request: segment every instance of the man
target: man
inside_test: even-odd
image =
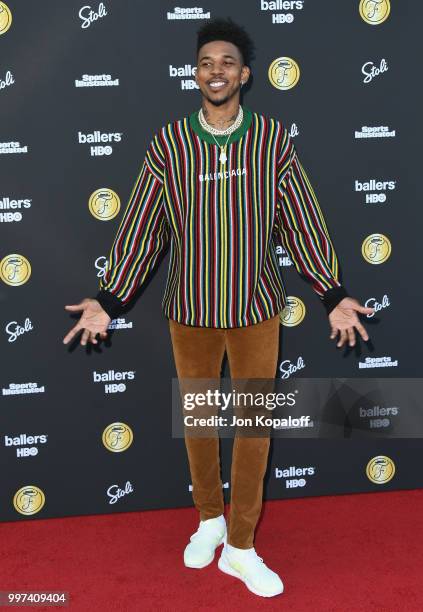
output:
[[[369,338],[356,313],[373,313],[349,295],[338,279],[338,262],[320,207],[287,129],[277,120],[251,111],[240,103],[240,90],[249,78],[253,44],[246,31],[231,20],[216,19],[198,30],[196,80],[202,96],[202,109],[164,126],[151,140],[111,250],[108,268],[96,297],[65,307],[69,312],[83,311],[80,319],[63,340],[66,344],[82,329],[81,346],[106,338],[110,319],[118,315],[155,266],[158,256],[170,242],[169,272],[162,307],[169,323],[178,378],[219,378],[223,355],[226,349],[232,378],[274,378],[278,353],[280,314],[287,301],[275,251],[276,243],[284,244],[298,272],[306,276],[328,312],[332,340],[340,333],[338,345],[355,344],[355,327],[365,341]],[[193,488],[194,503],[200,515],[199,527],[184,550],[184,562],[187,567],[203,568],[213,560],[217,546],[224,543],[218,566],[223,571],[241,579],[253,593],[267,598],[283,592],[283,582],[256,554],[252,541],[262,505],[262,485],[268,457],[269,437],[234,437],[231,473],[231,506],[228,528],[225,520],[217,438],[185,437]]]

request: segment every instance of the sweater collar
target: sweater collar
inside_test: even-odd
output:
[[[214,136],[219,144],[219,145],[224,144],[228,141],[228,144],[237,140],[248,130],[252,122],[252,112],[246,106],[242,105],[243,113],[243,120],[240,126],[230,135],[229,140],[227,135],[225,136]],[[211,134],[202,128],[198,118],[198,109],[189,115],[189,123],[194,132],[202,139],[212,144],[216,144],[216,142]]]

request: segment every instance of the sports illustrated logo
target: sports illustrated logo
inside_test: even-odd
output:
[[[306,367],[302,356],[299,356],[296,363],[293,363],[289,360],[283,360],[279,366],[279,370],[281,373],[280,379],[287,379],[293,374],[302,369]]]
[[[169,78],[181,78],[180,84],[182,90],[186,90],[199,89],[199,87],[194,79],[196,71],[196,67],[190,64],[186,64],[182,67],[174,67],[173,65],[169,65]],[[187,77],[193,77],[191,78],[185,78]]]
[[[15,83],[15,81],[11,72],[7,71],[3,80],[0,77],[0,90],[4,89],[9,86],[10,86]]]
[[[168,11],[167,14],[167,20],[193,20],[210,19],[210,11],[204,13],[204,9],[200,7],[189,8],[175,7],[172,12]]]
[[[27,383],[10,383],[8,388],[2,388],[2,395],[6,396],[11,395],[33,394],[38,393],[45,393],[45,386],[38,387],[38,383],[34,382],[29,382]]]
[[[113,79],[110,74],[90,75],[84,74],[81,79],[75,79],[74,84],[76,88],[87,87],[106,87],[119,86],[119,78]]]
[[[298,63],[293,58],[287,57],[278,57],[270,65],[268,71],[268,77],[271,84],[276,88],[280,90],[287,90],[292,88],[298,83],[300,76],[300,71]]]
[[[373,62],[369,61],[364,63],[362,67],[361,71],[365,76],[362,82],[366,84],[372,82],[373,78],[380,75],[388,70],[388,66],[385,58],[382,58],[380,62],[379,67],[376,67]]]
[[[5,196],[0,199],[0,222],[18,222],[22,220],[23,216],[20,210],[23,208],[30,208],[32,203],[32,199],[21,199],[15,200]],[[9,212],[2,212],[7,211]]]
[[[391,191],[396,189],[396,180],[386,181],[379,181],[375,179],[370,179],[369,181],[363,182],[355,180],[354,192],[365,192],[365,204],[385,203],[387,199],[385,191]]]
[[[397,406],[383,407],[376,405],[370,408],[359,406],[359,419],[368,421],[367,425],[369,429],[381,429],[389,427],[392,421],[391,417],[399,416],[399,409]]]
[[[0,142],[0,154],[21,154],[28,153],[28,145],[23,146],[18,142],[11,141],[9,142]]]
[[[277,245],[275,250],[277,255],[279,256],[278,258],[280,268],[281,267],[289,267],[293,265],[293,264],[286,250],[283,246],[279,245]]]
[[[88,206],[91,214],[97,219],[103,221],[108,221],[114,218],[119,213],[120,207],[120,199],[114,191],[108,188],[101,188],[92,193],[89,199]]]
[[[12,321],[6,324],[5,331],[8,336],[8,342],[15,342],[19,336],[34,329],[32,324],[29,318],[26,318],[23,326],[18,325],[17,321]]]
[[[135,371],[122,371],[122,372],[111,370],[106,371],[108,372],[100,373],[93,371],[93,379],[94,383],[103,382],[108,384],[104,384],[104,391],[106,394],[113,393],[124,392],[126,391],[126,387],[125,383],[120,381],[130,380],[134,380],[135,376]]]
[[[85,134],[79,131],[78,132],[78,142],[81,144],[92,143],[121,142],[122,138],[123,132],[111,133],[102,133],[97,130],[92,133]],[[90,148],[90,155],[93,156],[112,155],[113,151],[113,147],[110,145],[105,146],[99,145],[93,146],[93,144]]]
[[[355,139],[360,139],[383,138],[394,138],[396,135],[396,129],[389,131],[389,126],[376,126],[372,127],[368,126],[362,126],[360,130],[355,130],[354,135]]]
[[[241,168],[233,169],[229,171],[218,172],[206,174],[198,174],[198,178],[200,182],[216,180],[229,178],[233,176],[239,176],[246,175],[246,167]]]
[[[287,296],[287,303],[283,310],[279,314],[281,324],[288,327],[295,326],[301,323],[305,316],[306,312],[306,308],[304,302],[299,298],[295,296]]]
[[[16,455],[18,458],[23,457],[36,456],[38,453],[38,447],[33,445],[47,444],[47,440],[48,434],[34,435],[30,435],[24,433],[13,436],[4,435],[4,447],[16,447]]]
[[[31,266],[29,260],[21,254],[9,254],[0,261],[0,279],[7,284],[11,286],[19,286],[27,282],[31,275]]]
[[[132,329],[133,327],[133,323],[132,321],[126,322],[126,318],[114,318],[110,323],[108,327],[108,329]]]
[[[288,468],[275,468],[275,479],[285,479],[285,488],[289,489],[292,488],[305,487],[307,483],[305,476],[311,476],[315,475],[316,469],[314,466],[302,467],[291,466]]]
[[[11,25],[12,21],[12,15],[10,10],[8,6],[4,2],[0,2],[0,35],[5,34],[9,29]]]
[[[119,488],[119,486],[115,484],[110,486],[107,490],[107,495],[109,498],[109,504],[115,504],[118,500],[134,491],[134,489],[130,481],[127,481],[125,485],[124,489]]]
[[[81,28],[85,29],[86,28],[90,27],[92,23],[100,18],[104,17],[108,14],[105,7],[104,3],[100,2],[96,11],[93,10],[90,5],[86,5],[81,8],[78,13],[79,17],[82,21]]]
[[[367,318],[371,318],[378,312],[383,309],[388,308],[391,304],[387,295],[385,294],[383,297],[381,302],[379,302],[373,297],[368,299],[365,303],[365,307],[369,307],[374,309],[374,313],[367,314],[366,316]]]
[[[108,259],[104,256],[99,256],[95,261],[95,267],[97,270],[97,277],[102,279],[105,275],[107,271],[108,267]]]
[[[389,367],[398,367],[398,359],[394,360],[389,356],[385,356],[381,357],[366,357],[364,361],[358,361],[358,369],[382,368]]]
[[[261,0],[260,11],[284,11],[301,10],[304,8],[304,4],[303,0]],[[295,15],[291,12],[286,12],[282,13],[272,13],[272,23],[275,24],[291,23],[294,21]]]
[[[385,262],[390,257],[392,250],[391,242],[385,235],[377,233],[368,236],[363,240],[362,247],[362,255],[366,262],[373,264],[380,264]]]
[[[359,13],[361,17],[367,24],[372,25],[378,25],[384,22],[388,17],[390,13],[390,0],[360,0],[359,9]]]

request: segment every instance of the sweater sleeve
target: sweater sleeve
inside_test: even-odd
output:
[[[278,198],[276,210],[275,230],[298,272],[306,277],[321,300],[328,315],[341,300],[349,294],[339,280],[338,259],[327,228],[325,220],[315,193],[298,155],[292,139],[285,127],[277,166],[278,178]]]
[[[169,227],[163,204],[163,184],[165,164],[164,153],[157,133],[148,146],[145,157],[131,193],[127,207],[111,247],[106,272],[99,282],[99,291],[95,297],[111,318],[117,316],[133,297],[148,275],[154,268],[159,255],[164,249],[169,239]]]

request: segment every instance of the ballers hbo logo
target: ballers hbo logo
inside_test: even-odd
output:
[[[26,515],[31,515],[40,511],[45,503],[45,496],[43,491],[39,487],[32,485],[28,485],[20,488],[15,494],[13,500],[14,508],[20,513]]]
[[[112,190],[108,188],[102,188],[95,191],[90,195],[88,206],[91,213],[95,218],[104,221],[112,220],[118,213],[120,209],[120,200],[117,194]]]
[[[383,234],[376,233],[370,235],[365,238],[362,244],[362,253],[363,257],[368,263],[375,264],[380,264],[385,262],[390,257],[392,248],[390,240]]]
[[[305,316],[306,310],[304,302],[300,298],[293,296],[288,296],[287,300],[287,304],[284,309],[280,313],[280,321],[282,325],[289,326],[295,326],[301,323]]]
[[[282,90],[287,90],[293,87],[298,83],[300,75],[300,70],[296,61],[289,57],[279,57],[270,64],[268,71],[268,77],[271,84],[276,88]]]
[[[359,13],[362,18],[367,24],[374,25],[378,25],[385,21],[388,17],[390,13],[390,0],[361,0],[359,6]]]
[[[102,440],[105,447],[112,452],[121,452],[126,450],[131,446],[133,439],[133,433],[131,429],[127,424],[119,422],[115,422],[106,427],[102,435]]]
[[[6,33],[10,27],[12,22],[12,17],[11,12],[7,5],[3,2],[0,2],[0,35]]]
[[[31,275],[31,266],[28,260],[23,256],[19,254],[11,254],[4,257],[0,262],[0,278],[7,284],[13,286],[18,286],[27,282]]]
[[[366,467],[366,474],[370,481],[377,484],[383,484],[391,480],[395,473],[395,465],[393,461],[389,457],[385,456],[376,456],[371,459],[368,463]]]

